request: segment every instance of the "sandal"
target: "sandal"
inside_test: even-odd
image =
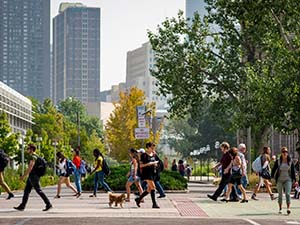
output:
[[[130,199],[126,198],[125,201],[126,202],[130,202]]]
[[[61,198],[61,196],[60,195],[57,195],[53,198],[59,199],[57,198]]]

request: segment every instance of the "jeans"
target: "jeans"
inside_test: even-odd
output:
[[[81,174],[79,170],[80,169],[76,169],[74,173],[75,183],[77,190],[78,193],[81,193],[82,192],[81,183]]]
[[[154,181],[156,188],[160,195],[161,196],[165,196],[165,194],[163,189],[159,181]]]
[[[278,202],[281,206],[282,204],[283,190],[285,191],[286,203],[286,204],[290,204],[291,200],[290,196],[292,185],[292,184],[291,180],[281,181],[278,178],[277,183],[278,199]]]
[[[28,178],[27,179],[22,200],[22,203],[19,205],[25,208],[26,205],[28,201],[30,193],[32,189],[33,188],[34,188],[38,195],[42,198],[44,202],[47,206],[51,204],[49,200],[43,191],[41,190],[39,180],[40,182],[40,177],[34,174],[30,174]]]
[[[248,184],[248,179],[247,175],[243,176],[242,175],[241,182],[242,186],[246,189],[246,188]],[[242,195],[242,194],[239,188],[236,186],[237,193],[238,195]]]
[[[98,185],[99,181],[100,183],[105,190],[111,192],[112,192],[111,188],[108,185],[104,180],[104,172],[102,171],[98,171],[100,172],[96,172],[94,176],[94,194],[96,195],[98,189]]]

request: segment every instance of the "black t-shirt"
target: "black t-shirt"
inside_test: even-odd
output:
[[[154,179],[155,171],[155,166],[153,165],[149,166],[146,166],[142,168],[142,178],[145,179],[149,179],[153,180]],[[140,160],[142,164],[146,164],[150,162],[153,162],[158,161],[158,158],[156,154],[148,155],[147,153],[143,153],[141,156],[141,160]]]

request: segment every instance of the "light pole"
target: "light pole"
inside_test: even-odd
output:
[[[207,145],[205,151],[207,155],[207,181],[209,181],[209,177],[210,167],[210,158],[209,154],[210,150],[210,145]]]
[[[19,138],[19,142],[21,145],[21,155],[22,169],[22,175],[24,175],[25,166],[24,163],[25,163],[24,160],[25,162],[24,151],[25,150],[24,147],[25,149],[24,143],[24,139],[23,132]]]
[[[54,147],[54,168],[53,166],[54,172],[54,177],[56,174],[56,147],[58,144],[57,140],[56,142],[55,140],[52,144]]]
[[[220,142],[218,141],[216,141],[215,144],[215,151],[216,149],[215,154],[217,160],[218,157],[218,153],[217,152],[220,146]]]
[[[40,153],[41,151],[41,147],[42,137],[37,137],[36,141],[38,142],[38,149]]]

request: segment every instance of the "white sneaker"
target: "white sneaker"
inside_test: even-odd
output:
[[[282,209],[280,209],[278,213],[281,214],[282,214]]]

